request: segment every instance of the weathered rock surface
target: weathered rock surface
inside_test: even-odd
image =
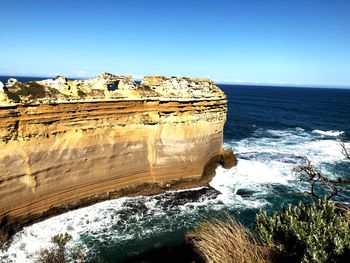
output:
[[[224,168],[228,169],[233,167],[237,165],[238,161],[232,150],[233,149],[223,149],[221,153],[221,159],[220,163]]]
[[[4,104],[4,105],[8,103],[8,98],[4,90],[4,85],[0,80],[0,104]]]
[[[0,93],[0,239],[0,243],[23,226],[54,214],[113,197],[142,194],[153,194],[170,189],[184,188],[208,184],[213,176],[218,162],[222,162],[227,153],[223,152],[223,128],[226,118],[226,96],[211,80],[169,77],[146,77],[139,86],[130,76],[115,76],[105,72],[98,77],[87,80],[69,80],[60,76],[55,79],[22,83],[11,79]]]

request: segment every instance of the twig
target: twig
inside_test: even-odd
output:
[[[341,152],[343,154],[345,158],[350,159],[350,155],[347,148],[346,149],[345,141],[343,137],[339,137],[339,143],[342,149]]]
[[[308,194],[318,199],[324,197],[330,199],[337,196],[344,198],[344,196],[340,192],[340,190],[344,190],[342,187],[343,186],[350,183],[350,178],[343,179],[339,177],[335,179],[328,178],[327,176],[323,175],[322,171],[316,168],[307,157],[302,157],[305,163],[293,168],[293,172],[301,176],[299,177],[301,181],[307,182],[311,182],[311,190]],[[321,183],[321,187],[328,193],[324,196],[321,196],[316,193],[316,185]],[[346,200],[350,197],[345,197]],[[345,187],[345,192],[347,190]],[[341,184],[341,186],[338,185]]]

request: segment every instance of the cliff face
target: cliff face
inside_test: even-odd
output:
[[[138,86],[131,77],[121,77],[105,73],[93,79],[69,81],[61,76],[56,79],[25,83],[20,83],[12,79],[0,91],[0,231],[3,241],[22,226],[54,214],[116,196],[158,193],[167,189],[175,189],[202,185],[208,183],[217,164],[225,154],[222,149],[223,139],[223,127],[226,117],[226,98],[223,92],[208,79],[200,79],[153,77],[147,77]]]

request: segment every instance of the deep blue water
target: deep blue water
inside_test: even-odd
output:
[[[211,183],[212,188],[170,193],[151,197],[124,198],[104,202],[55,217],[27,228],[17,234],[4,250],[0,252],[0,260],[6,259],[10,262],[32,262],[38,249],[46,246],[50,237],[57,233],[68,232],[73,235],[73,244],[79,245],[85,248],[91,262],[119,262],[152,249],[180,244],[184,241],[184,234],[205,218],[221,214],[225,211],[233,215],[249,227],[253,224],[256,212],[261,208],[271,211],[279,209],[283,203],[294,203],[310,198],[305,195],[309,185],[300,182],[292,172],[293,167],[299,164],[302,156],[306,156],[326,174],[331,175],[335,172],[342,176],[348,176],[350,166],[340,153],[341,149],[337,140],[339,134],[350,140],[350,89],[306,88],[254,86],[218,85],[227,93],[228,103],[228,114],[225,129],[225,146],[233,148],[239,160],[238,166],[228,170],[217,168],[217,175]]]
[[[349,137],[350,127],[350,89],[312,88],[286,87],[247,86],[218,85],[224,90],[228,98],[228,120],[225,129],[225,139],[241,139],[249,137],[258,129],[284,129],[301,127],[307,131],[320,130],[335,130],[344,131]]]
[[[25,77],[9,76],[0,76],[0,80],[3,84],[7,84],[5,83],[7,82],[9,78],[14,78],[21,82],[26,82],[34,80],[36,81],[46,79],[49,77]]]

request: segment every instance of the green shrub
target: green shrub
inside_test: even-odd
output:
[[[314,203],[310,204],[301,203],[296,206],[290,206],[285,207],[279,212],[275,212],[269,216],[264,211],[260,211],[257,216],[256,223],[256,230],[259,236],[270,246],[275,246],[280,255],[284,261],[303,262],[344,262],[346,258],[350,256],[350,221],[349,212],[341,213],[337,211],[334,204],[325,199],[321,199]]]

